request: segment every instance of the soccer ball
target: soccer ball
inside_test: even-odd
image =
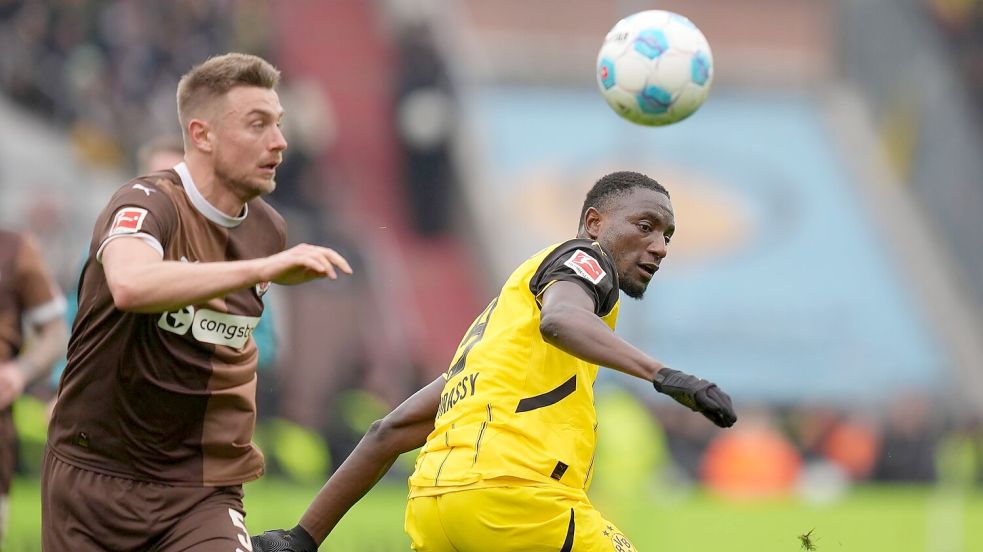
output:
[[[708,94],[713,78],[713,65],[710,47],[702,32],[686,17],[668,11],[650,10],[633,14],[619,21],[608,33],[598,55],[596,71],[597,82],[604,99],[623,118],[638,124],[650,126],[668,125],[684,119],[697,110]]]

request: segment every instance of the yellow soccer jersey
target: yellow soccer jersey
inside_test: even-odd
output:
[[[477,317],[462,340],[448,371],[433,431],[417,459],[416,470],[410,478],[411,496],[430,495],[468,488],[515,484],[515,479],[542,484],[560,484],[582,491],[589,486],[597,430],[593,391],[598,366],[579,359],[545,342],[540,333],[540,296],[552,283],[562,280],[579,284],[594,298],[595,312],[613,331],[620,302],[616,266],[596,242],[577,238],[542,250],[519,266],[508,279],[497,298]]]

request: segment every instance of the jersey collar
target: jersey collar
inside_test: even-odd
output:
[[[191,202],[198,211],[209,220],[221,226],[229,228],[237,227],[245,219],[248,214],[248,204],[244,205],[243,213],[237,217],[230,216],[222,212],[207,201],[198,190],[184,161],[176,164],[173,168],[181,179],[183,187]]]

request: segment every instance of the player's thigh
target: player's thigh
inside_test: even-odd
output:
[[[241,487],[214,488],[211,493],[201,499],[186,510],[161,540],[154,549],[155,552],[246,552],[251,550],[249,532],[245,524]]]
[[[573,546],[572,550],[580,551],[617,552],[638,552],[638,548],[612,523],[607,520],[588,502],[574,508]]]
[[[495,542],[496,551],[560,552],[627,552],[636,550],[624,536],[595,510],[585,496],[547,487],[499,487],[442,495],[438,504],[441,520],[451,543],[461,552],[485,551],[489,542]]]
[[[42,518],[42,548],[47,551],[98,552],[113,550],[145,550],[153,537],[153,530],[144,514],[144,502],[155,497],[148,496],[145,486],[131,480],[109,476],[81,469],[62,461],[46,451],[43,464],[41,486]]]
[[[440,518],[437,503],[439,497],[424,497],[409,498],[407,505],[404,524],[404,528],[411,541],[411,549],[420,552],[458,552],[448,540],[444,532]]]

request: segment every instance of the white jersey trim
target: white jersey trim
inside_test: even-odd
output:
[[[24,317],[26,323],[36,326],[42,325],[52,320],[57,319],[63,316],[67,309],[67,303],[65,298],[59,291],[56,296],[47,302],[26,311]]]
[[[111,241],[118,238],[137,238],[142,240],[159,253],[163,260],[164,251],[162,246],[158,240],[153,236],[147,233],[141,232],[130,234],[114,234],[107,237],[100,245],[95,257],[97,262],[102,263],[102,257],[103,251],[107,244]]]
[[[185,162],[181,162],[173,167],[181,179],[184,189],[195,208],[204,216],[209,220],[221,226],[229,228],[237,227],[248,216],[248,204],[244,205],[242,216],[232,217],[222,212],[207,201],[198,190],[193,180],[189,170]]]

